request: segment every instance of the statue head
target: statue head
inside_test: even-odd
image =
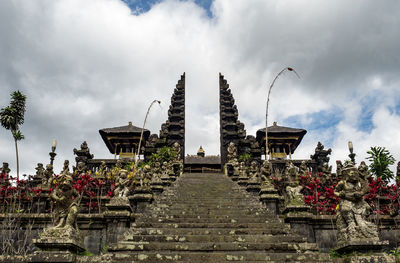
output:
[[[128,171],[124,169],[121,169],[119,172],[119,177],[123,179],[126,179],[127,177]]]
[[[48,171],[52,171],[53,169],[53,165],[49,164],[46,165],[46,170]]]
[[[84,141],[81,145],[81,150],[84,150],[88,149],[88,146],[86,141]]]
[[[43,164],[42,163],[38,163],[36,168],[34,169],[39,170],[44,169]]]
[[[352,182],[359,181],[360,179],[359,172],[357,168],[355,167],[353,163],[349,162],[348,162],[342,171],[342,173],[346,179]]]
[[[143,168],[143,172],[148,173],[151,169],[150,165],[145,165]]]

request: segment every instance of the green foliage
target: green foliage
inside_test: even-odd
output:
[[[394,249],[389,251],[389,254],[396,257],[400,257],[400,248],[396,248]]]
[[[394,174],[389,168],[389,166],[394,164],[395,163],[395,159],[385,147],[371,147],[370,151],[366,152],[370,155],[366,158],[370,161],[369,169],[372,175],[373,175],[378,178],[380,178],[386,182],[394,178]]]
[[[239,156],[239,162],[245,162],[246,164],[247,166],[251,160],[252,157],[251,156],[249,153],[243,153],[243,154]]]
[[[107,244],[103,246],[105,247],[102,248],[102,253],[106,254],[107,252],[108,254],[108,245]]]
[[[11,131],[15,140],[19,140],[23,139],[23,135],[19,132],[19,125],[22,125],[24,122],[24,115],[26,108],[25,106],[26,96],[19,91],[14,91],[16,92],[11,93],[11,100],[10,105],[6,107],[1,109],[0,114],[0,121],[2,126],[6,129]]]
[[[173,148],[166,146],[164,146],[158,150],[156,154],[153,153],[151,157],[150,156],[150,161],[151,163],[160,162],[158,163],[168,162],[176,158],[177,154],[173,149]]]

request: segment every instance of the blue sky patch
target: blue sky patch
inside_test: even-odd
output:
[[[135,15],[140,15],[138,14],[144,13],[150,10],[152,6],[158,3],[162,2],[162,0],[120,0],[123,2],[127,4]],[[211,7],[213,0],[194,0],[194,3],[203,8],[206,10],[208,17],[212,17]],[[188,0],[179,0],[182,1],[190,1]]]

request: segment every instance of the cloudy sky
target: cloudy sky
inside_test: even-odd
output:
[[[333,151],[331,161],[348,159],[347,141],[352,140],[359,161],[364,158],[370,146],[383,146],[389,149],[396,159],[400,158],[400,2],[395,0],[384,1],[344,0],[321,1],[317,0],[197,0],[193,1],[163,0],[142,1],[136,0],[59,0],[2,0],[0,6],[0,107],[6,106],[10,101],[9,92],[20,90],[27,95],[27,110],[24,124],[20,129],[27,138],[19,143],[21,172],[32,174],[37,162],[47,163],[52,140],[57,139],[56,173],[60,170],[64,159],[74,160],[72,150],[86,140],[96,158],[113,158],[106,148],[98,132],[102,128],[126,125],[131,120],[135,126],[141,126],[148,106],[154,98],[161,100],[162,104],[151,109],[147,127],[154,133],[158,133],[161,123],[166,120],[171,94],[181,74],[186,71],[186,153],[194,154],[202,144],[207,154],[219,154],[218,72],[222,72],[229,83],[239,109],[239,118],[245,125],[248,134],[253,134],[264,126],[267,89],[277,73],[287,65],[295,68],[301,79],[289,72],[280,78],[272,91],[270,105],[270,123],[277,121],[279,125],[308,129],[307,133],[294,158],[308,158],[319,140]],[[11,133],[0,128],[0,161],[8,161],[15,172],[15,151]]]

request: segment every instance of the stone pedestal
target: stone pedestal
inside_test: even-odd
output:
[[[278,191],[274,188],[272,184],[265,184],[265,183],[261,185],[261,188],[259,194],[259,198],[261,202],[265,204],[267,208],[272,214],[277,215],[279,214],[279,204],[281,201],[282,203],[284,198],[278,194]]]
[[[118,241],[118,237],[124,233],[130,226],[131,218],[133,210],[127,197],[114,197],[110,200],[110,204],[106,204],[107,211],[104,212],[104,217],[107,223],[107,243],[115,243]]]
[[[358,239],[354,240],[351,240],[343,242],[338,242],[337,246],[333,249],[340,254],[347,254],[355,252],[360,253],[374,253],[381,252],[389,245],[389,241],[379,241],[379,239]]]
[[[154,198],[152,193],[151,188],[145,188],[139,187],[135,190],[134,194],[131,198],[133,201],[135,205],[135,213],[142,213],[148,205],[152,202]]]
[[[337,253],[348,256],[343,257],[343,260],[335,260],[335,262],[340,263],[357,263],[361,262],[370,263],[377,263],[375,262],[384,263],[395,263],[396,261],[395,257],[381,252],[389,245],[389,241],[380,241],[376,238],[374,239],[359,239],[351,240],[343,242],[339,242],[337,246],[334,249]]]
[[[62,228],[51,228],[47,229],[42,233],[38,239],[34,239],[33,242],[41,251],[36,251],[32,257],[31,262],[46,262],[51,263],[55,262],[62,263],[70,263],[75,262],[77,253],[85,251],[82,238],[79,231],[69,226]]]
[[[289,223],[292,229],[296,230],[296,232],[305,237],[307,237],[307,241],[314,243],[315,239],[313,232],[313,228],[310,222],[312,219],[312,215],[310,207],[305,205],[292,205],[288,204],[283,211],[284,216],[285,214],[284,221],[285,223]]]

